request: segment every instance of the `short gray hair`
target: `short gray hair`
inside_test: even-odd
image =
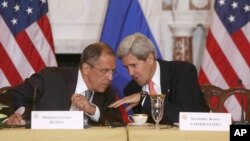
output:
[[[142,34],[137,32],[137,33],[132,34],[124,38],[122,42],[120,44],[117,53],[119,59],[123,59],[122,58],[130,53],[135,56],[140,60],[144,60],[145,61],[149,54],[152,53],[156,59],[155,47],[151,40]]]

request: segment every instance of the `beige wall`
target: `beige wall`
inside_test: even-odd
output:
[[[48,0],[49,4],[49,16],[52,26],[52,30],[56,49],[56,53],[80,53],[84,47],[90,43],[98,41],[100,36],[107,6],[109,0]],[[161,14],[160,17],[161,26],[160,35],[160,44],[163,57],[167,60],[172,60],[173,56],[173,33],[171,27],[172,25],[183,26],[190,26],[194,29],[190,34],[193,38],[193,62],[198,68],[200,63],[205,39],[205,29],[197,26],[197,24],[201,24],[207,27],[209,23],[208,10],[200,9],[205,5],[211,1],[209,0],[154,0],[156,4],[162,5],[162,9],[159,9]],[[199,7],[191,9],[190,5]],[[184,32],[180,34],[187,34]],[[173,3],[174,7],[171,6]]]

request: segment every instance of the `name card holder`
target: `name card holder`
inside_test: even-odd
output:
[[[31,116],[31,129],[83,129],[83,112],[81,111],[32,111]]]
[[[231,114],[229,113],[211,113],[193,112],[180,112],[179,121],[179,128],[180,130],[195,131],[229,131],[231,123]]]

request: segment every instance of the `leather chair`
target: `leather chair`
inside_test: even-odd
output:
[[[240,112],[241,113],[241,121],[250,121],[250,90],[245,88],[239,87],[241,88],[236,88],[222,89],[216,86],[208,84],[204,85],[201,85],[201,89],[204,94],[206,100],[211,112],[227,112],[227,111],[224,106],[225,102],[231,102],[230,99],[230,97],[234,95],[236,97],[237,97],[239,104],[243,105],[243,107]],[[243,112],[243,108],[245,112],[245,114],[242,114]]]

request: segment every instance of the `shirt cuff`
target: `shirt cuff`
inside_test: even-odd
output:
[[[25,111],[25,107],[19,107],[15,112],[15,113],[19,113],[19,114],[23,115]],[[2,123],[2,124],[6,124],[4,123],[10,118],[7,118],[3,120]],[[24,120],[20,121],[23,123],[21,124],[25,124],[25,121]]]
[[[149,94],[147,93],[149,92],[143,91],[140,92],[141,97],[140,100],[142,108],[143,106],[146,98]]]
[[[6,124],[4,123],[10,118],[7,118],[3,120],[2,123],[2,124]]]
[[[146,97],[145,96],[142,100],[141,105],[143,107]]]
[[[90,103],[96,107],[95,114],[94,115],[90,115],[86,113],[86,116],[87,114],[90,118],[91,119],[94,121],[98,122],[100,117],[100,112],[99,107],[92,103]]]

